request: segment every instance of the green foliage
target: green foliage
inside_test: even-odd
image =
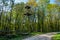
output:
[[[52,36],[52,40],[60,40],[60,34],[56,34],[53,38]]]
[[[30,0],[27,3],[23,3],[23,2],[17,4],[14,4],[14,0],[7,0],[7,1],[4,0],[2,1],[2,0],[0,0],[3,7],[0,8],[1,11],[1,15],[0,15],[1,19],[0,19],[0,30],[3,30],[9,32],[7,34],[22,34],[22,33],[31,33],[31,32],[57,32],[57,31],[60,31],[60,16],[59,16],[59,13],[60,13],[60,6],[55,4],[49,4],[49,2],[50,0],[46,0],[44,1],[44,0],[41,1],[41,0],[38,0],[38,3],[36,2],[36,0],[34,0],[32,1]],[[28,10],[27,9],[25,9],[26,4],[27,6],[30,6],[32,8]],[[27,16],[23,14],[26,14],[28,12],[28,13],[33,14],[31,16]],[[7,5],[9,7],[9,10],[7,10],[6,8],[7,8]],[[8,3],[10,1],[10,4]],[[3,10],[5,8],[5,10]],[[5,11],[6,9],[7,11]],[[11,33],[9,33],[10,31]],[[3,3],[3,4],[2,3]],[[28,4],[27,3],[28,3]],[[9,4],[9,5],[8,5]]]

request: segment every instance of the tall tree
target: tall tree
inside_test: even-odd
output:
[[[33,15],[29,18],[33,18],[32,21],[32,29],[36,31],[37,31],[37,9],[38,3],[37,5],[37,0],[28,0],[28,3],[26,4],[30,5],[33,12],[31,12],[32,14]],[[34,26],[34,24],[35,24],[35,25]]]
[[[43,30],[43,26],[44,28],[43,24],[44,26],[44,18],[46,14],[46,8],[50,1],[51,0],[38,0],[38,4],[40,12],[38,14],[38,24],[41,31],[42,33]]]

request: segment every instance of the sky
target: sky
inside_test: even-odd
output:
[[[26,4],[27,0],[15,0],[15,3],[25,2]]]
[[[55,0],[50,0],[50,3],[54,3]]]
[[[25,2],[26,4],[27,0],[15,0],[15,3]],[[54,0],[50,0],[50,3],[54,3]]]

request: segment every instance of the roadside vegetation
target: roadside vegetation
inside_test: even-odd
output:
[[[52,37],[52,40],[60,40],[60,33],[57,34]]]
[[[0,39],[1,40],[21,40],[25,38],[32,37],[30,36],[40,35],[44,33],[38,32],[32,32],[32,33],[24,35],[17,35],[9,37],[5,36],[1,36]]]

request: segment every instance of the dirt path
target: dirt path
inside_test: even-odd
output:
[[[52,37],[56,34],[58,33],[54,32],[51,32],[53,33],[41,34],[43,35],[38,35],[31,37],[24,39],[22,40],[51,40],[51,36]]]

